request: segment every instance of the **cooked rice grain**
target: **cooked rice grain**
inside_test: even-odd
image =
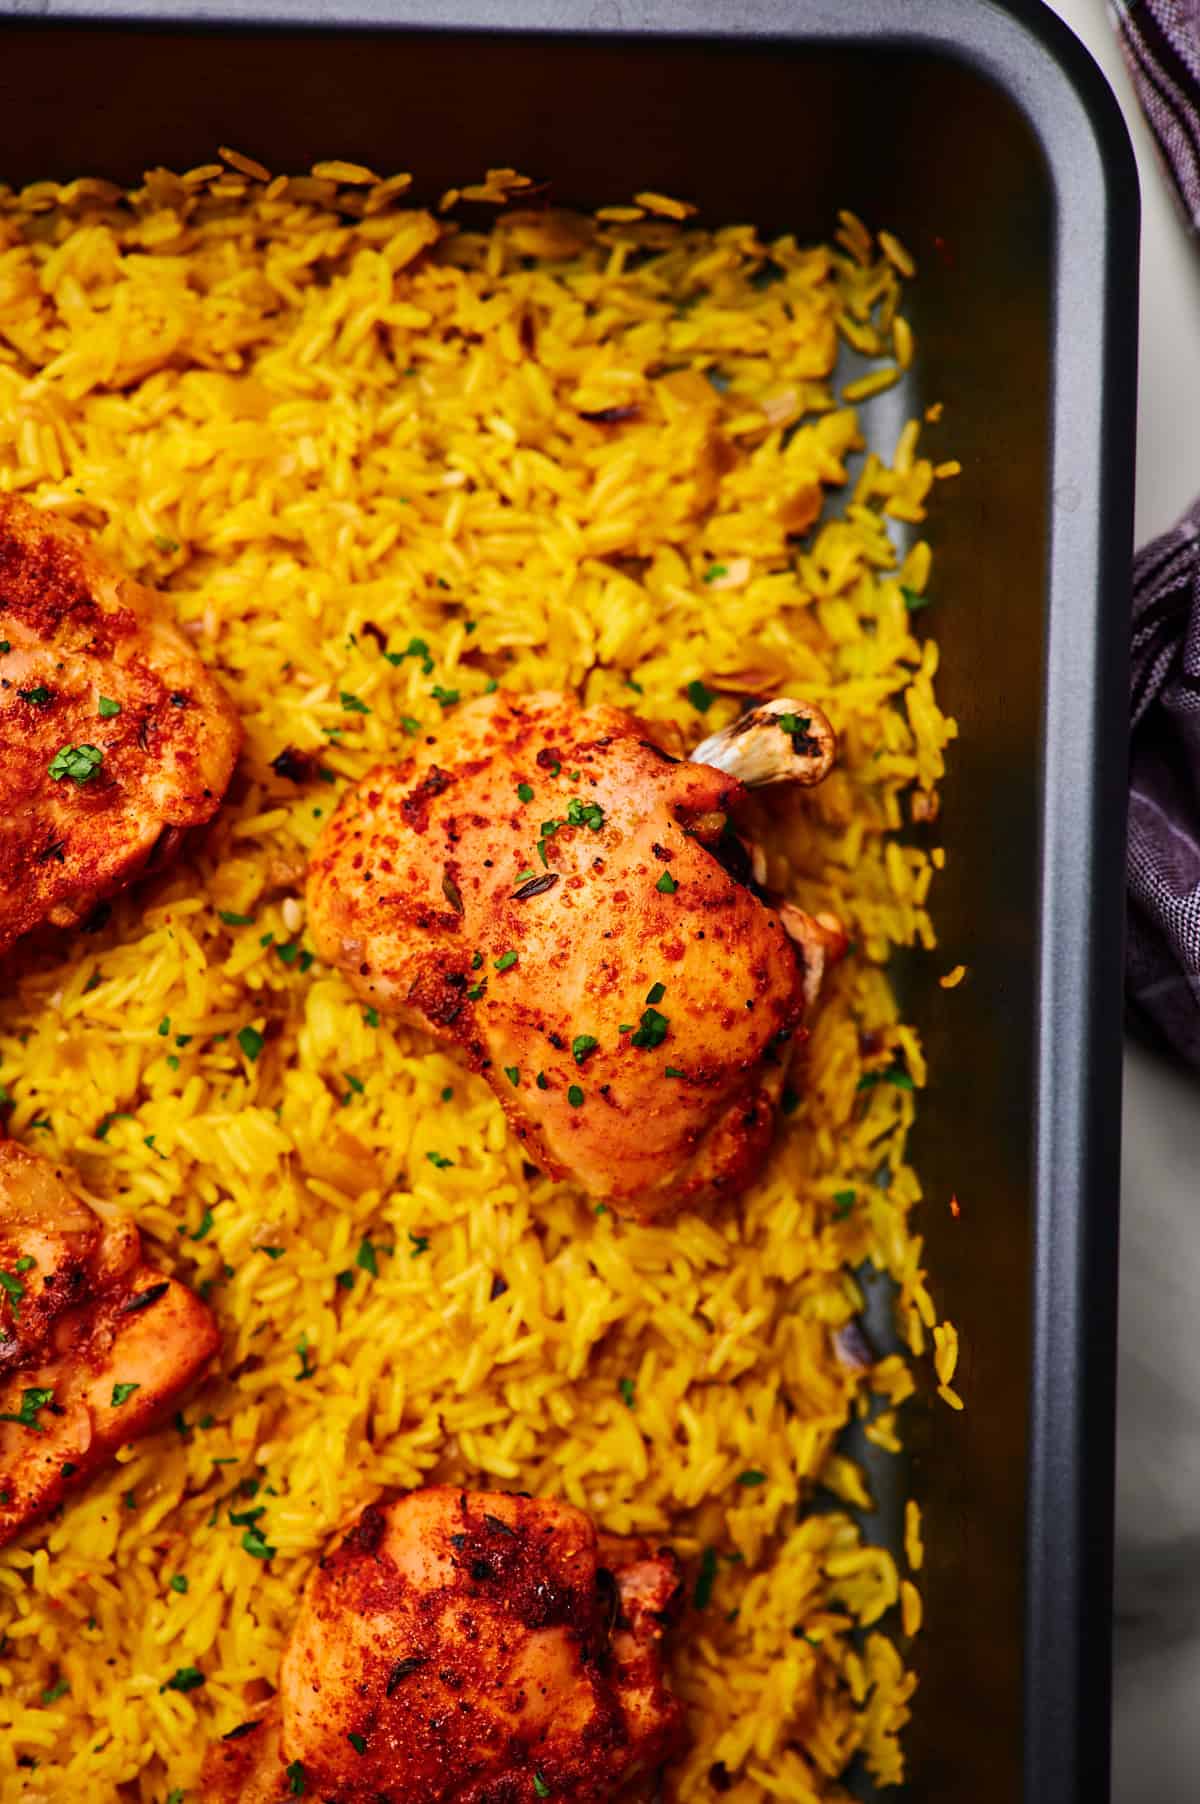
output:
[[[935,791],[953,726],[936,704],[937,647],[916,640],[895,579],[925,587],[929,550],[913,543],[900,570],[886,518],[920,521],[935,472],[908,429],[897,466],[871,458],[845,518],[818,518],[863,441],[832,385],[839,337],[905,357],[896,245],[843,214],[834,249],[760,241],[751,227],[696,230],[619,205],[597,216],[512,214],[486,236],[395,202],[408,181],[333,161],[287,179],[229,152],[228,165],[152,174],[132,196],[89,181],[0,194],[0,484],[87,526],[132,573],[169,590],[182,622],[227,680],[246,722],[247,748],[227,807],[173,871],[116,902],[108,927],[23,959],[0,1006],[0,1068],[14,1133],[73,1164],[86,1186],[132,1213],[160,1259],[211,1296],[226,1338],[221,1370],[175,1419],[0,1561],[0,1796],[159,1800],[193,1785],[205,1739],[234,1725],[273,1677],[302,1582],[332,1529],[382,1488],[448,1479],[566,1495],[610,1528],[669,1537],[689,1563],[689,1605],[673,1661],[696,1739],[671,1783],[679,1800],[705,1800],[719,1760],[735,1803],[843,1797],[838,1778],[858,1753],[880,1781],[896,1780],[913,1681],[888,1635],[903,1596],[893,1555],[864,1545],[851,1514],[804,1511],[821,1478],[853,1507],[870,1501],[862,1476],[836,1449],[842,1427],[875,1396],[893,1411],[914,1388],[901,1357],[847,1371],[829,1340],[863,1302],[852,1270],[868,1259],[894,1277],[914,1347],[936,1320],[910,1219],[921,1189],[905,1158],[913,1091],[863,1073],[923,1068],[881,966],[895,945],[933,945],[925,854],[899,842],[908,790]],[[803,805],[762,818],[772,871],[808,908],[837,910],[856,942],[813,1025],[806,1081],[761,1182],[733,1208],[652,1228],[624,1222],[526,1167],[490,1090],[419,1034],[368,1011],[306,949],[301,880],[305,857],[345,782],[491,685],[566,687],[707,733],[733,719],[744,695],[800,692],[826,708],[841,737],[838,768]],[[253,1493],[272,1560],[253,1558],[231,1518]],[[297,786],[271,769],[288,746],[311,756],[313,778]],[[718,696],[702,720],[684,694],[696,675]],[[205,1675],[190,1693],[161,1689],[183,1665]],[[500,201],[524,179],[494,170],[483,187]],[[888,367],[842,391],[863,396],[895,380]]]

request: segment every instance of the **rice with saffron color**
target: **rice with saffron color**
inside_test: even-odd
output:
[[[914,356],[899,309],[908,252],[844,215],[829,248],[697,225],[652,190],[595,218],[522,210],[520,178],[499,170],[460,198],[502,209],[493,228],[405,204],[406,182],[335,162],[288,182],[235,155],[183,177],[156,170],[129,196],[98,180],[0,192],[0,485],[89,528],[138,579],[162,587],[240,707],[248,743],[218,820],[168,873],[121,898],[99,931],[62,937],[11,960],[0,1012],[0,1072],[9,1129],[136,1218],[154,1257],[209,1294],[225,1338],[220,1369],[177,1417],[0,1558],[0,1797],[193,1800],[203,1747],[268,1693],[305,1578],[334,1526],[385,1488],[441,1480],[567,1496],[607,1528],[667,1538],[688,1563],[688,1602],[671,1659],[694,1739],[666,1786],[680,1800],[834,1799],[856,1755],[880,1782],[896,1780],[913,1684],[904,1653],[921,1601],[889,1551],[864,1544],[854,1513],[871,1499],[837,1438],[856,1415],[890,1448],[921,1360],[950,1399],[956,1340],[938,1326],[911,1217],[921,1191],[904,1149],[925,1066],[882,969],[892,947],[934,944],[925,902],[934,862],[902,837],[909,818],[932,819],[951,723],[936,703],[937,646],[911,630],[931,559],[916,534],[898,565],[894,523],[919,527],[936,474],[909,425],[887,463],[872,453],[847,477],[861,425],[834,378],[839,341],[876,361],[852,392],[865,399]],[[623,1221],[525,1165],[491,1091],[420,1034],[367,1010],[306,950],[303,862],[345,782],[491,684],[565,689],[681,723],[693,741],[734,718],[746,697],[796,693],[824,706],[841,738],[838,767],[817,792],[756,805],[774,886],[845,919],[855,943],[818,1010],[765,1176],[733,1206],[649,1228]],[[856,1316],[864,1260],[893,1276],[910,1353],[858,1371],[839,1362],[830,1333]],[[301,751],[299,784],[271,767],[286,747]],[[846,1507],[807,1513],[819,1485]],[[909,1559],[919,1562],[919,1515],[909,1513]]]

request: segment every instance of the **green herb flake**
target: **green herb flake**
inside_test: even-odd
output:
[[[409,1230],[408,1238],[413,1247],[410,1256],[415,1259],[423,1254],[428,1250],[430,1243],[429,1237],[413,1233]]]
[[[368,1237],[364,1237],[360,1243],[355,1262],[358,1267],[374,1277],[378,1275],[378,1266],[376,1248]]]
[[[900,590],[906,609],[911,613],[919,611],[929,605],[929,599],[907,585],[901,585]]]
[[[581,1034],[574,1037],[571,1044],[571,1051],[577,1066],[582,1066],[587,1057],[596,1049],[599,1043],[596,1037],[589,1034]]]
[[[547,1090],[549,1086],[548,1080],[544,1072],[539,1072],[535,1079],[536,1087],[543,1091]]]
[[[682,1069],[669,1065],[664,1068],[664,1075],[669,1078],[678,1079],[684,1078],[686,1074]]]
[[[711,565],[704,573],[702,579],[706,585],[723,578],[727,573],[727,566],[719,563]]]
[[[485,993],[486,987],[486,980],[485,980],[467,989],[466,994],[467,998],[472,1001],[478,1001],[482,999]]]
[[[41,1693],[42,1705],[50,1706],[60,1698],[68,1694],[70,1689],[69,1682],[64,1678],[60,1678],[54,1685]]]
[[[36,1262],[32,1256],[28,1255],[22,1255],[14,1262],[14,1271],[20,1275],[33,1268]]]
[[[0,1270],[0,1287],[8,1297],[12,1305],[14,1314],[17,1313],[19,1303],[26,1296],[25,1287],[9,1272]]]
[[[528,803],[534,798],[534,790],[528,783],[523,782],[517,785],[516,793],[519,799],[523,803]]]
[[[547,1783],[540,1771],[535,1771],[533,1776],[535,1792],[539,1798],[545,1798],[551,1796],[551,1788]]]
[[[355,1282],[355,1273],[347,1268],[335,1274],[335,1280],[339,1287],[348,1290],[353,1289]]]
[[[159,1023],[156,1031],[159,1036],[164,1037],[169,1037],[171,1030],[171,1018],[165,1015]]]
[[[452,1086],[447,1085],[442,1088],[441,1095],[441,1102],[448,1103],[453,1099],[454,1091]]]
[[[856,1193],[854,1189],[845,1189],[833,1194],[833,1198],[835,1219],[844,1219],[855,1205]]]
[[[497,972],[502,972],[511,968],[518,963],[518,953],[514,950],[507,950],[494,961],[494,967]]]
[[[365,1094],[365,1086],[363,1080],[348,1072],[342,1074],[346,1081],[350,1086],[352,1092],[359,1095]]]
[[[505,1067],[504,1072],[510,1083],[514,1088],[520,1086],[520,1074],[519,1067]]]
[[[635,1398],[635,1382],[626,1376],[620,1380],[618,1388],[624,1403],[630,1409],[634,1408]]]
[[[206,1206],[196,1230],[187,1236],[196,1243],[206,1237],[214,1225],[214,1216],[211,1206]]]
[[[345,712],[366,715],[371,714],[371,709],[357,696],[349,692],[341,691],[339,695],[340,704]]]
[[[0,1412],[0,1421],[10,1421],[22,1426],[28,1427],[40,1434],[46,1432],[37,1419],[39,1412],[53,1403],[53,1389],[33,1387],[24,1389],[21,1394],[21,1406],[19,1412]]]
[[[116,1408],[121,1406],[137,1391],[142,1387],[138,1382],[122,1382],[113,1385],[111,1397],[111,1407]]]
[[[43,707],[53,699],[53,692],[42,684],[29,689],[17,691],[18,698],[37,707]]]
[[[484,961],[483,954],[477,950],[472,957],[470,969],[477,971],[482,968]]]
[[[584,1101],[584,1093],[581,1087],[573,1084],[567,1089],[567,1099],[570,1105],[574,1108],[578,1108],[582,1106]]]
[[[690,682],[686,688],[686,694],[689,702],[696,711],[703,715],[710,709],[713,703],[718,698],[699,679]]]
[[[513,880],[515,885],[520,886],[526,882],[535,878],[537,874],[532,868],[528,867],[519,872]]]
[[[245,1026],[237,1033],[237,1041],[247,1059],[252,1063],[258,1059],[265,1043],[264,1036],[257,1030],[251,1026]]]
[[[674,879],[669,871],[664,870],[655,885],[657,891],[664,894],[674,894],[679,888],[678,882]]]
[[[429,1162],[433,1164],[439,1170],[451,1167],[455,1162],[438,1152],[430,1151],[426,1156]]]
[[[219,914],[219,918],[224,925],[231,927],[249,926],[254,924],[254,916],[223,910]]]
[[[350,1744],[360,1756],[364,1755],[366,1750],[366,1738],[357,1732],[348,1732],[347,1739]]]
[[[296,1344],[295,1350],[300,1359],[300,1368],[296,1376],[298,1382],[306,1380],[313,1376],[316,1369],[315,1364],[310,1362],[310,1354],[311,1350],[306,1333],[302,1333],[300,1340]]]
[[[604,826],[605,814],[600,804],[593,802],[583,802],[579,797],[572,797],[568,803],[567,823],[574,826],[586,826],[593,831],[598,831]],[[572,773],[576,779],[580,773]]]
[[[648,1007],[642,1012],[640,1024],[631,1035],[630,1044],[639,1048],[653,1048],[659,1046],[667,1036],[669,1025],[669,1018],[653,1007]]]
[[[739,1474],[736,1481],[739,1486],[750,1488],[761,1486],[767,1482],[767,1476],[764,1472],[754,1469],[749,1469]]]
[[[285,1771],[288,1779],[290,1795],[298,1797],[305,1795],[306,1777],[303,1763],[298,1759],[289,1764]]]
[[[400,723],[402,730],[406,736],[415,737],[421,732],[421,723],[417,718],[406,716],[401,716]]]
[[[170,1679],[160,1686],[160,1693],[171,1691],[187,1693],[197,1689],[206,1683],[206,1676],[195,1666],[187,1666],[177,1669]]]
[[[109,719],[121,714],[121,703],[102,695],[98,697],[98,714],[100,718]]]
[[[85,744],[78,746],[64,746],[58,751],[48,767],[49,776],[56,781],[71,779],[81,787],[92,778],[103,762],[103,752],[97,747]]]
[[[715,1549],[710,1547],[703,1550],[693,1595],[693,1607],[698,1610],[704,1610],[710,1602],[718,1568],[718,1557]]]
[[[645,1000],[647,1005],[657,1005],[666,995],[666,986],[661,982],[656,982],[647,993]]]
[[[431,688],[430,694],[444,710],[458,703],[461,693],[456,689],[451,689],[436,685]]]
[[[273,1559],[277,1550],[265,1540],[257,1527],[252,1525],[245,1530],[241,1542],[243,1549],[256,1558],[266,1561]]]
[[[257,1249],[273,1261],[283,1256],[286,1250],[283,1246],[265,1245],[261,1245]]]
[[[785,1116],[789,1116],[795,1112],[800,1102],[800,1096],[791,1086],[785,1086],[781,1096],[781,1107]]]
[[[380,1024],[380,1016],[378,1011],[373,1006],[367,1008],[364,1012],[363,1018],[366,1024],[373,1028],[378,1028]]]
[[[186,1594],[189,1588],[189,1582],[187,1576],[181,1573],[176,1573],[170,1579],[169,1586],[172,1591],[181,1595]]]
[[[8,654],[11,650],[11,643],[7,640],[0,640],[0,655]]]

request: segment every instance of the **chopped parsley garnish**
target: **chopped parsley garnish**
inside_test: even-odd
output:
[[[195,1666],[180,1667],[159,1689],[161,1694],[169,1690],[186,1693],[194,1690],[206,1684],[206,1676]]]
[[[679,887],[678,882],[674,879],[669,871],[664,870],[660,876],[655,886],[657,891],[664,894],[674,894]]]
[[[355,1275],[353,1271],[346,1269],[335,1274],[335,1281],[341,1288],[349,1290],[354,1288],[355,1280]]]
[[[142,1387],[138,1382],[122,1382],[113,1385],[111,1397],[111,1407],[116,1408],[122,1405],[137,1391]]]
[[[304,1796],[306,1779],[303,1763],[298,1759],[289,1764],[285,1771],[289,1782],[290,1796]]]
[[[641,1048],[653,1048],[661,1044],[666,1038],[670,1019],[651,1006],[643,1011],[640,1024],[631,1036],[630,1045]]]
[[[169,1582],[170,1589],[179,1594],[187,1594],[189,1587],[188,1577],[181,1573],[176,1573],[171,1578]]]
[[[242,914],[236,912],[221,910],[218,917],[224,925],[232,927],[248,926],[254,924],[254,916]]]
[[[920,594],[909,586],[901,585],[900,590],[906,608],[910,613],[918,611],[929,605],[929,598]]]
[[[78,746],[64,746],[56,754],[48,768],[50,777],[57,782],[70,778],[80,787],[90,780],[103,762],[103,752],[97,747],[87,744]]]
[[[343,1074],[353,1093],[361,1095],[365,1093],[365,1086],[363,1080],[348,1072]]]
[[[378,1276],[378,1267],[376,1250],[369,1238],[364,1237],[360,1243],[355,1262],[358,1267],[373,1276]]]
[[[407,1235],[412,1245],[412,1251],[410,1257],[417,1258],[427,1251],[430,1244],[430,1237],[412,1233],[410,1230]]]
[[[516,965],[518,961],[518,953],[514,950],[507,950],[494,961],[494,967],[497,972],[502,972]]]
[[[689,703],[698,713],[705,714],[717,698],[699,679],[691,681],[687,686],[686,692]],[[723,569],[717,565],[713,571],[723,573]]]
[[[680,1079],[684,1078],[686,1074],[682,1069],[669,1065],[664,1068],[664,1075],[669,1078],[676,1078]]]
[[[53,691],[43,685],[39,685],[29,689],[17,691],[18,698],[38,707],[43,707],[53,699]]]
[[[64,1678],[60,1678],[56,1684],[42,1692],[41,1697],[43,1705],[49,1706],[68,1693],[70,1689],[69,1682]]]
[[[311,1350],[306,1333],[302,1333],[300,1340],[296,1345],[295,1350],[300,1359],[300,1369],[297,1375],[297,1381],[303,1381],[313,1376],[316,1369],[315,1364],[310,1362],[310,1354]]]
[[[588,1034],[582,1034],[574,1037],[571,1046],[571,1051],[577,1066],[582,1066],[586,1058],[595,1050],[599,1043],[596,1037]]]
[[[851,1188],[834,1193],[833,1198],[835,1219],[844,1219],[853,1207],[856,1199],[856,1192]]]
[[[598,831],[603,827],[605,816],[604,811],[600,804],[593,802],[586,803],[577,798],[569,800],[567,820],[568,824],[576,826],[585,825],[593,831]]]
[[[198,1241],[204,1238],[210,1231],[214,1224],[214,1216],[211,1206],[206,1206],[196,1230],[188,1236],[193,1241]]]
[[[567,1099],[569,1103],[573,1108],[577,1108],[581,1107],[584,1101],[584,1093],[581,1087],[573,1084],[567,1089]]]
[[[406,716],[401,716],[400,722],[402,730],[407,736],[416,736],[421,731],[421,723],[417,718]]]
[[[429,1162],[433,1164],[438,1170],[443,1169],[453,1166],[454,1161],[438,1152],[430,1151],[426,1155]]]
[[[472,956],[471,965],[471,969],[476,971],[482,968],[484,961],[483,954],[477,950]]]
[[[368,1007],[364,1012],[364,1020],[366,1024],[373,1028],[378,1028],[380,1021],[380,1017],[378,1011],[373,1007]]]
[[[504,1072],[513,1087],[519,1087],[520,1083],[520,1074],[519,1067],[505,1067]]]
[[[739,1485],[748,1488],[760,1486],[766,1482],[767,1476],[764,1472],[754,1469],[750,1469],[739,1474],[736,1481]]]
[[[635,1397],[635,1382],[626,1376],[620,1380],[618,1387],[622,1398],[626,1406],[631,1409],[634,1407]]]
[[[528,881],[536,878],[536,873],[531,867],[527,867],[520,872],[513,881],[518,886]]]
[[[257,1249],[273,1261],[283,1257],[286,1249],[282,1246],[268,1245],[260,1245]]]
[[[458,690],[445,688],[440,685],[434,685],[430,691],[431,695],[444,710],[458,703],[461,694]]]
[[[347,1739],[350,1744],[360,1756],[364,1755],[366,1750],[366,1738],[357,1732],[348,1732]]]
[[[0,655],[7,654],[11,651],[11,643],[7,640],[0,640]]]
[[[911,1091],[914,1087],[912,1077],[906,1070],[897,1066],[883,1072],[866,1073],[860,1078],[856,1087],[859,1092],[873,1088],[881,1084],[888,1084],[898,1088]]]
[[[693,1594],[693,1605],[698,1610],[704,1610],[709,1604],[718,1568],[718,1557],[715,1549],[708,1547],[703,1552]]]
[[[541,1090],[546,1091],[549,1087],[548,1080],[544,1072],[539,1072],[535,1079],[536,1086]]]
[[[712,565],[703,573],[703,580],[707,585],[727,575],[727,566],[718,563]]]
[[[137,1118],[131,1113],[126,1111],[113,1111],[103,1117],[96,1130],[95,1137],[101,1141],[105,1140],[112,1125],[115,1121],[122,1119],[132,1120]]]
[[[0,1412],[0,1421],[10,1421],[20,1425],[32,1428],[36,1433],[45,1433],[44,1429],[37,1419],[38,1413],[53,1403],[53,1389],[33,1387],[22,1390],[21,1409],[17,1412]]]
[[[27,1271],[33,1268],[35,1261],[32,1256],[26,1255],[22,1255],[14,1262],[14,1269],[18,1274],[22,1274]]]
[[[666,986],[661,982],[656,982],[647,993],[645,1000],[648,1005],[657,1005],[666,995]]]
[[[517,786],[516,793],[521,802],[527,803],[533,799],[534,793],[533,787],[524,781]]]
[[[25,1295],[25,1287],[11,1274],[6,1271],[0,1271],[0,1285],[12,1304],[14,1315],[17,1313],[19,1304]]]
[[[472,1001],[480,1001],[484,995],[486,987],[486,979],[469,988],[466,992],[467,998]]]
[[[169,1037],[171,1030],[171,1019],[168,1015],[161,1019],[156,1031],[160,1037]]]
[[[245,1026],[237,1033],[237,1041],[247,1059],[252,1063],[258,1059],[265,1043],[264,1036],[257,1030],[251,1026]]]
[[[551,1788],[546,1782],[540,1771],[535,1771],[533,1776],[535,1792],[539,1798],[545,1798],[551,1796]]]
[[[399,666],[409,656],[422,660],[423,665],[423,673],[427,675],[433,671],[433,662],[426,642],[422,638],[412,637],[405,651],[397,653],[385,651],[384,655],[388,662],[394,666]]]
[[[781,1107],[785,1116],[790,1116],[799,1105],[800,1098],[797,1092],[789,1086],[785,1086],[781,1098]]]
[[[349,692],[341,691],[338,696],[342,707],[345,712],[355,713],[366,715],[372,710],[357,696]]]
[[[118,716],[121,712],[121,703],[102,695],[98,699],[98,714],[100,718],[109,719]]]
[[[265,1541],[257,1526],[251,1525],[244,1532],[241,1543],[243,1549],[256,1558],[269,1561],[276,1555],[276,1549]]]
[[[454,1094],[453,1087],[446,1085],[441,1092],[441,1101],[448,1102],[452,1100]]]

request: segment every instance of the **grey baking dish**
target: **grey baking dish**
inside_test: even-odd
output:
[[[627,0],[182,0],[0,0],[0,181],[95,173],[131,179],[152,162],[188,167],[225,142],[291,170],[328,154],[417,171],[426,192],[496,163],[550,178],[564,201],[621,199],[644,183],[697,200],[707,215],[826,235],[841,205],[901,234],[924,270],[913,301],[920,360],[897,413],[939,397],[965,476],[933,515],[944,703],[962,722],[936,835],[950,855],[935,901],[946,960],[900,961],[899,974],[928,1043],[932,1073],[914,1150],[928,1193],[925,1226],[937,1296],[964,1334],[965,1417],[924,1401],[908,1411],[909,1475],[924,1508],[929,1553],[909,1796],[936,1804],[1079,1804],[1107,1798],[1127,569],[1131,542],[1137,199],[1133,161],[1114,101],[1084,52],[1044,7],[976,0],[744,0],[724,6]],[[933,977],[961,957],[972,979],[948,1001]],[[878,1533],[896,1532],[886,1497]]]

